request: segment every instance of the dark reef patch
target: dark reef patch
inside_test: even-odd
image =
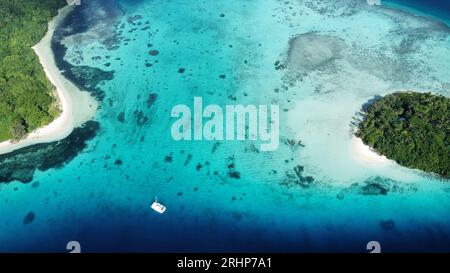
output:
[[[33,222],[35,218],[35,216],[34,212],[31,212],[31,211],[24,217],[23,222],[24,226],[25,225],[29,224]]]
[[[125,114],[124,112],[120,112],[118,116],[117,115],[117,120],[122,123],[126,122],[125,121]]]
[[[138,126],[141,126],[147,123],[148,123],[149,119],[144,113],[142,110],[136,110],[134,113],[136,120]]]
[[[330,1],[305,1],[305,6],[314,11],[320,14],[331,18],[336,17],[347,17],[352,16],[358,13],[366,8],[366,1]],[[284,2],[289,4],[289,1],[288,1]],[[347,3],[344,6],[343,2]]]
[[[232,170],[228,172],[228,174],[230,178],[239,179],[241,178],[241,176],[240,172],[235,170]]]
[[[385,178],[378,176],[374,176],[376,177],[371,177],[361,183],[353,183],[350,187],[343,190],[337,196],[343,196],[350,193],[353,194],[359,194],[367,196],[383,196],[387,195],[391,193],[395,193],[416,192],[418,188],[413,184],[403,184],[395,181],[391,179]]]
[[[184,163],[184,166],[187,166],[190,162],[192,159],[192,154],[189,154]]]
[[[67,31],[72,32],[69,39],[71,43],[79,44],[86,43],[90,43],[93,41],[98,41],[109,50],[116,50],[120,45],[121,39],[123,39],[120,35],[121,33],[116,30],[119,26],[123,13],[122,7],[120,5],[119,1],[101,0],[95,1],[83,1],[83,5],[78,5],[71,14],[68,15],[63,23],[63,26],[67,26]]]
[[[172,154],[170,155],[165,156],[164,161],[170,163],[173,161],[173,157]]]
[[[387,195],[389,191],[388,187],[386,185],[375,182],[370,182],[361,188],[360,193],[364,195]]]
[[[65,56],[68,48],[63,44],[63,40],[67,37],[87,32],[90,28],[94,27],[96,23],[96,19],[89,15],[89,10],[97,8],[88,4],[87,4],[78,6],[74,9],[56,29],[52,41],[51,46],[55,56],[55,61],[57,66],[63,73],[63,75],[73,82],[79,88],[90,92],[98,99],[102,101],[105,95],[103,91],[98,87],[100,83],[106,80],[110,80],[114,78],[114,71],[105,71],[98,68],[86,66],[77,66],[72,64],[65,60]],[[105,43],[109,45],[113,43],[116,39],[110,37],[105,39]],[[104,10],[110,8],[106,4],[103,8]],[[93,3],[97,1],[89,1]],[[95,59],[99,59],[98,55]]]
[[[149,53],[150,56],[155,56],[159,55],[159,51],[157,50],[150,50]]]
[[[232,157],[228,158],[228,162],[227,167],[229,171],[228,172],[228,176],[231,178],[236,179],[240,179],[241,177],[241,173],[238,171],[236,169],[235,159],[234,156],[230,156]]]
[[[151,108],[157,99],[158,95],[155,93],[150,93],[148,98],[146,102],[147,103],[147,107],[150,108]]]
[[[131,16],[127,18],[127,22],[133,25],[136,25],[136,22],[142,19],[142,16],[140,15],[133,15],[135,16]]]
[[[282,142],[285,144],[290,147],[291,150],[294,151],[298,149],[300,147],[305,147],[301,140],[297,140],[299,141],[292,139],[286,139]]]
[[[23,148],[8,154],[0,155],[0,182],[10,182],[16,180],[27,183],[32,181],[35,170],[45,171],[52,168],[60,168],[75,158],[87,145],[87,141],[93,139],[99,129],[99,123],[94,121],[89,121],[84,126],[77,128],[66,138],[62,140],[50,143],[39,144]]]
[[[212,147],[211,152],[211,154],[214,154],[220,145],[220,142],[215,142]]]
[[[392,220],[387,220],[383,221],[384,220],[380,221],[380,227],[384,229],[385,230],[391,230],[395,228],[395,222]]]
[[[275,68],[275,70],[281,70],[285,68],[285,65],[280,63],[281,62],[277,60],[274,64]]]
[[[281,183],[282,185],[289,186],[296,185],[300,186],[304,188],[307,188],[311,186],[315,180],[312,176],[305,176],[303,175],[304,169],[304,167],[300,165],[296,165],[292,170],[288,170],[286,173],[286,177]]]

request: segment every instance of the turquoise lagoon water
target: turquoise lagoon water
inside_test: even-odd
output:
[[[70,32],[62,42],[67,48],[64,59],[71,65],[93,67],[114,73],[114,78],[101,82],[96,88],[105,94],[96,119],[101,128],[82,152],[59,168],[35,172],[31,183],[15,181],[0,184],[0,251],[65,251],[67,241],[78,240],[84,251],[365,251],[367,242],[375,240],[381,243],[382,251],[450,251],[450,186],[447,180],[398,166],[394,163],[367,165],[356,159],[351,144],[352,122],[363,104],[375,96],[406,89],[431,91],[450,96],[450,29],[438,21],[414,16],[395,9],[368,6],[364,1],[277,1],[258,0],[208,1],[108,1],[92,0],[77,8],[73,13],[78,29],[61,26]],[[170,135],[172,107],[177,104],[192,105],[194,96],[201,96],[205,104],[279,104],[281,111],[281,141],[279,149],[273,152],[259,152],[257,144],[250,142],[175,142]],[[300,72],[278,66],[289,61],[289,42],[292,37],[304,37],[307,53],[328,52],[330,44],[338,43],[341,49],[320,65]],[[167,214],[158,215],[148,208],[155,195],[168,207]],[[300,182],[294,171],[295,166],[303,166],[301,177],[313,177],[313,183]],[[303,146],[286,145],[288,139],[302,142]]]

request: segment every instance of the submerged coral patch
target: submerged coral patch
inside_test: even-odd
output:
[[[30,212],[26,214],[23,220],[23,224],[25,225],[29,224],[33,222],[35,218],[35,213],[31,211]]]
[[[8,154],[0,155],[0,182],[10,182],[16,180],[24,182],[28,182],[32,181],[35,171],[38,170],[44,171],[53,168],[60,168],[75,158],[78,154],[82,152],[87,145],[87,141],[91,140],[96,134],[99,129],[99,122],[89,121],[83,127],[77,128],[66,138],[56,142],[34,145],[13,152]]]
[[[342,52],[346,46],[344,41],[338,38],[327,35],[312,33],[305,33],[292,38],[289,42],[289,49],[286,63],[286,67],[300,73],[307,73],[325,66],[342,57]],[[275,65],[279,70],[280,64],[276,62]]]
[[[159,55],[159,51],[157,50],[150,50],[149,53],[150,56],[155,56]]]

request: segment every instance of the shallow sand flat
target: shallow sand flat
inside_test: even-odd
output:
[[[4,154],[32,145],[42,143],[46,143],[60,140],[68,136],[74,128],[81,125],[94,117],[97,107],[97,101],[87,92],[83,92],[63,76],[57,67],[54,59],[54,55],[51,48],[51,40],[56,27],[72,9],[72,6],[67,6],[60,10],[58,15],[50,22],[48,31],[42,40],[36,45],[33,48],[38,56],[48,78],[55,87],[58,95],[60,105],[62,112],[60,116],[47,126],[38,129],[29,134],[27,138],[17,143],[12,143],[8,141],[0,143],[0,154]]]
[[[376,96],[380,96],[401,90],[431,91],[442,94],[449,94],[441,86],[449,77],[448,71],[444,70],[447,53],[448,29],[432,21],[381,7],[361,6],[356,13],[348,17],[341,16],[334,19],[326,19],[333,24],[321,24],[320,17],[310,16],[298,24],[297,33],[291,36],[300,39],[301,43],[290,43],[287,50],[290,54],[286,56],[288,64],[297,64],[287,68],[288,79],[297,79],[295,86],[291,87],[292,100],[296,105],[289,111],[285,125],[291,131],[305,144],[305,148],[299,151],[299,155],[306,170],[310,170],[312,175],[319,180],[345,185],[364,180],[373,176],[380,176],[404,182],[423,180],[416,171],[405,168],[388,159],[379,156],[353,136],[355,123],[362,106]],[[333,52],[333,41],[342,41],[341,51]],[[318,47],[325,54],[314,55]],[[308,55],[312,58],[300,58]],[[348,31],[351,24],[351,33]]]

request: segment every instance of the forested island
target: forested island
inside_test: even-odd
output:
[[[10,139],[18,140],[24,137],[30,132],[40,127],[47,125],[59,115],[57,100],[54,88],[46,76],[38,58],[32,48],[36,44],[40,41],[47,31],[49,21],[57,14],[57,10],[67,4],[65,0],[0,0],[0,123],[0,142]]]
[[[450,177],[450,99],[443,96],[429,93],[405,92],[398,92],[383,97],[369,106],[365,114],[364,120],[360,123],[356,136],[360,137],[365,144],[370,146],[379,153],[391,159],[404,166],[438,174],[447,178]]]

